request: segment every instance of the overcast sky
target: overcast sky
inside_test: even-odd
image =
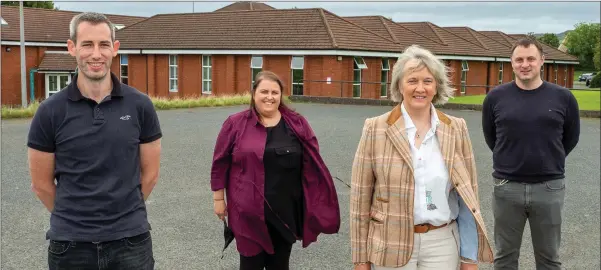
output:
[[[380,15],[391,18],[397,22],[428,21],[440,26],[467,26],[479,31],[490,30],[498,30],[509,34],[534,32],[539,33],[560,33],[564,31],[573,29],[575,24],[582,22],[600,22],[600,2],[530,2],[526,3],[510,2],[422,2],[377,2],[357,1],[345,2],[311,1],[263,1],[267,4],[279,9],[294,8],[309,8],[320,7],[330,11],[340,16],[351,16]],[[166,13],[209,12],[232,3],[231,1],[162,2],[156,1],[104,1],[84,0],[79,2],[63,1],[53,1],[61,10],[84,11],[96,11],[104,13],[143,16],[152,16],[157,14]]]

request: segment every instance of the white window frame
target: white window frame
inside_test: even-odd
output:
[[[390,60],[387,58],[382,58],[382,64],[381,75],[383,75],[381,79],[381,84],[382,84],[380,88],[380,97],[387,97],[388,95],[388,80],[390,69]],[[382,86],[384,87],[385,91],[385,95],[382,95]],[[386,66],[385,64],[386,62]]]
[[[467,61],[463,59],[461,64],[462,66],[462,74],[461,86],[460,90],[461,94],[465,94],[466,92],[467,77],[467,73],[469,70],[469,65]]]
[[[541,79],[544,80],[545,80],[544,78],[545,70],[545,66],[543,62],[543,65],[541,67]]]
[[[355,56],[354,58],[353,75],[353,89],[352,94],[353,98],[361,98],[362,86],[361,88],[362,76],[362,69],[367,69],[367,65],[366,65],[364,60],[363,57],[359,56]],[[355,86],[358,86],[358,96],[355,96],[355,92],[354,90]],[[355,71],[358,71],[359,78],[356,81],[355,75]]]
[[[49,98],[51,94],[55,94],[59,92],[62,88],[60,86],[60,77],[62,76],[66,76],[67,78],[67,85],[71,83],[71,74],[68,72],[58,72],[54,73],[46,73],[45,76],[45,98]],[[57,81],[57,85],[58,89],[55,89],[51,90],[50,87],[50,77],[56,77]]]
[[[294,72],[300,70],[303,74],[303,79],[304,77],[304,56],[292,56],[291,61],[291,89],[290,93],[291,95],[295,95],[294,90],[295,85],[300,85],[302,88],[302,94],[300,95],[304,95],[304,81],[299,82],[295,82],[294,79]],[[301,63],[299,67],[299,65],[295,65],[295,59],[298,59],[297,64]]]
[[[178,92],[178,86],[179,88],[178,81],[178,55],[170,54],[172,55],[169,55],[169,92]],[[172,81],[174,81],[176,85],[176,87],[172,89]],[[175,74],[172,73],[172,68],[175,68]],[[174,59],[174,64],[172,64],[172,59]]]
[[[263,56],[259,55],[254,55],[252,56],[251,57],[251,64],[250,62],[251,70],[251,89],[254,84],[255,80],[255,76],[254,71],[256,69],[261,69],[262,72],[263,64]],[[260,61],[258,65],[255,65],[254,61],[252,61],[256,59],[259,61]]]
[[[504,69],[504,65],[503,62],[499,62],[500,66],[499,64],[499,74],[498,83],[499,85],[503,84]]]
[[[119,74],[120,80],[123,84],[123,78],[127,79],[127,83],[124,83],[128,85],[130,84],[129,77],[129,69],[128,62],[129,64],[129,59],[127,54],[121,54],[120,57],[120,69]],[[127,69],[127,76],[123,76],[123,69],[124,65]],[[123,61],[124,57],[127,63],[123,65]]]
[[[568,71],[568,65],[566,65],[568,64],[564,65],[564,87],[567,87],[568,86],[567,81],[568,73],[567,75]]]
[[[201,87],[203,89],[201,90],[203,94],[212,94],[212,55],[202,55],[201,58],[201,63],[202,67],[201,71],[202,83]],[[208,83],[210,89],[209,90],[205,89],[205,82],[209,82]],[[209,76],[205,76],[205,69],[209,70],[206,72]],[[209,61],[205,61],[205,57],[209,58],[207,60]],[[208,66],[207,64],[206,62],[208,62]]]
[[[555,73],[554,79],[554,83],[557,84],[558,74],[558,64],[554,64],[554,75]]]

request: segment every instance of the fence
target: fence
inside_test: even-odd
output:
[[[383,83],[384,82],[365,81],[331,80],[295,80],[292,85],[292,95],[301,96],[305,95],[314,96],[344,97],[363,98],[380,99],[384,98],[389,99],[391,82]],[[451,86],[457,89],[455,96],[468,95],[474,95],[485,94],[498,85],[461,85],[451,84]]]

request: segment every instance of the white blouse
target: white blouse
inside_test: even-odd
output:
[[[452,189],[447,168],[442,155],[439,142],[436,135],[436,129],[440,123],[434,106],[432,104],[431,113],[431,128],[427,133],[423,139],[419,149],[415,147],[415,136],[417,129],[407,112],[403,104],[401,104],[402,113],[405,123],[405,130],[410,143],[414,172],[415,189],[414,204],[414,225],[428,223],[437,226],[447,223],[457,218],[459,211],[459,204],[456,192],[450,192]]]

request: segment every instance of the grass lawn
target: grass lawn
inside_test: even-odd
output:
[[[213,96],[194,98],[196,97],[188,98],[159,98],[151,97],[152,101],[156,110],[165,110],[187,108],[205,107],[226,106],[249,104],[250,98],[250,94],[243,95],[221,96],[218,97]],[[29,118],[33,116],[39,107],[39,102],[35,102],[26,108],[20,108],[20,106],[2,106],[1,111],[1,119],[20,118]],[[286,102],[290,103],[289,97],[285,97]]]
[[[597,91],[591,91],[571,90],[575,96],[579,105],[579,110],[591,110],[600,111],[601,93]],[[476,95],[472,96],[463,96],[450,99],[448,103],[465,104],[482,104],[485,97],[485,95]]]

